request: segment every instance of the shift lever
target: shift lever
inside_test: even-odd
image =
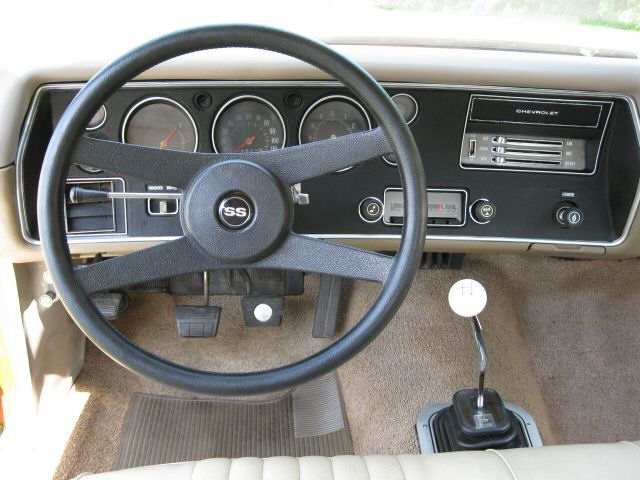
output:
[[[482,285],[475,280],[469,279],[464,279],[455,283],[451,288],[449,292],[448,298],[450,306],[454,313],[462,317],[471,319],[476,344],[478,351],[478,381],[477,404],[478,411],[484,409],[484,380],[488,357],[482,333],[482,328],[478,316],[485,308],[487,301],[487,296],[486,291]]]
[[[455,314],[471,320],[476,345],[478,352],[478,382],[476,388],[458,390],[453,396],[450,404],[438,405],[436,412],[430,414],[428,422],[421,425],[429,425],[433,447],[432,451],[443,452],[453,451],[517,448],[529,445],[524,425],[518,418],[514,412],[506,407],[497,391],[485,387],[484,383],[487,364],[487,352],[483,338],[482,328],[478,316],[484,309],[487,303],[487,293],[480,283],[471,279],[457,281],[451,288],[448,297],[450,306]]]

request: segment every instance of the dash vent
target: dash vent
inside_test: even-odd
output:
[[[65,203],[66,226],[67,234],[71,235],[88,234],[99,234],[112,233],[116,232],[115,205],[115,200],[109,200],[102,202],[79,204],[72,204],[67,201]],[[67,199],[70,188],[76,185],[82,185],[83,188],[106,191],[114,191],[114,180],[98,180],[94,181],[74,180],[68,180],[65,193]]]

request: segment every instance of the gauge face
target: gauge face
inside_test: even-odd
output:
[[[417,116],[418,112],[418,105],[416,100],[411,96],[404,93],[400,93],[393,96],[392,100],[400,112],[407,123],[407,124],[411,124]]]
[[[129,111],[123,125],[122,138],[123,143],[135,144],[157,148],[184,151],[197,151],[197,133],[194,121],[186,109],[176,102],[170,99],[162,97],[154,97],[145,99],[135,104]]]
[[[303,118],[299,133],[299,142],[303,144],[337,137],[360,132],[370,129],[370,121],[363,108],[353,100],[343,96],[335,96],[323,99],[311,106]]]
[[[303,116],[299,131],[299,142],[303,144],[342,136],[369,130],[371,125],[368,115],[362,106],[349,97],[337,95],[321,99],[312,105]],[[338,173],[347,171],[354,167],[348,167],[337,171]]]
[[[267,101],[259,97],[249,96],[243,96],[232,99],[221,108],[214,121],[212,129],[212,142],[215,151],[219,153],[233,153],[256,152],[279,149],[285,145],[286,132],[284,122],[280,114],[274,106]]]

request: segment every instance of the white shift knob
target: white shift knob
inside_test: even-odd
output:
[[[451,309],[459,316],[468,318],[479,315],[485,308],[487,301],[487,296],[485,288],[478,281],[471,279],[464,279],[457,282],[451,287],[448,298]]]

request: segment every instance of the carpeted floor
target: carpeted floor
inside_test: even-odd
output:
[[[504,255],[468,256],[462,271],[420,271],[406,301],[389,327],[365,351],[339,370],[351,430],[356,453],[407,453],[419,451],[414,426],[418,411],[428,403],[448,400],[454,391],[474,385],[475,353],[470,324],[449,312],[447,294],[452,282],[467,276],[481,281],[488,289],[489,305],[481,317],[489,354],[487,385],[497,389],[506,401],[522,404],[535,416],[545,444],[609,441],[640,438],[640,364],[640,286],[638,280],[638,260],[612,261],[576,261]],[[114,325],[145,348],[190,366],[227,371],[243,371],[267,368],[296,360],[327,345],[328,341],[310,337],[318,279],[312,275],[306,278],[306,295],[287,299],[285,323],[279,328],[245,328],[238,298],[215,297],[212,302],[224,308],[217,339],[182,339],[176,335],[172,314],[174,301],[169,295],[133,295],[130,309]],[[70,478],[83,471],[102,471],[111,469],[130,393],[141,392],[190,396],[145,380],[115,364],[88,343],[85,368],[75,387],[91,394],[56,473],[56,478]],[[347,282],[341,334],[365,313],[379,286],[363,282]]]

